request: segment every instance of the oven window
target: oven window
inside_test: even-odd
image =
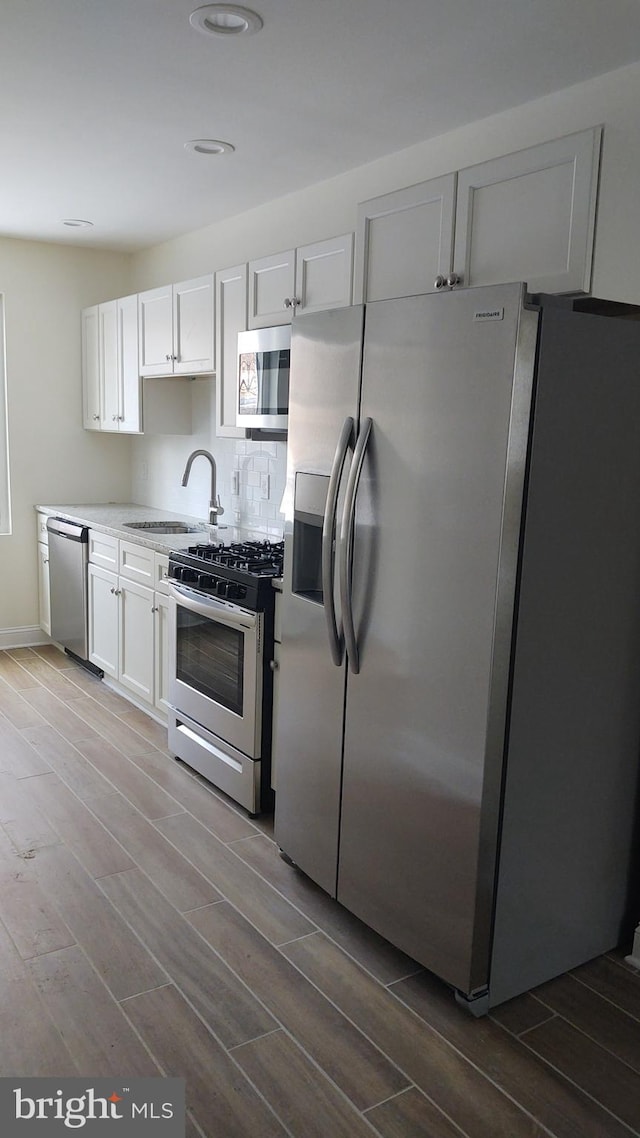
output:
[[[239,716],[243,713],[244,632],[218,623],[213,619],[200,616],[184,609],[178,603],[177,610],[177,679]]]

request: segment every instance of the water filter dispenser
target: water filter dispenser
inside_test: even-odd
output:
[[[295,478],[292,577],[292,592],[319,604],[323,604],[322,573],[322,535],[329,480],[328,476],[303,472],[298,472]]]

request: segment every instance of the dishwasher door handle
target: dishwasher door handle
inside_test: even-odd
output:
[[[48,532],[58,535],[69,540],[86,543],[88,542],[88,527],[82,524],[70,522],[64,519],[49,517],[46,524]]]

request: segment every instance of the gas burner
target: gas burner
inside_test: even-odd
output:
[[[202,544],[189,547],[187,551],[191,556],[219,566],[223,566],[253,575],[274,577],[281,575],[284,545],[282,541],[276,542],[255,540],[244,542],[233,542],[228,545],[220,544]]]

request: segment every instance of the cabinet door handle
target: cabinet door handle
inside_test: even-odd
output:
[[[159,606],[152,606],[151,610],[153,614],[154,613],[159,611]]]
[[[294,309],[301,304],[300,299],[295,297],[288,297],[284,299],[284,308],[292,308]]]
[[[93,421],[99,421],[100,417],[100,415],[98,414],[94,414],[92,417]]]
[[[173,358],[171,354],[166,354],[165,356],[165,360],[169,363],[172,359]]]
[[[43,561],[44,564],[48,564],[49,562],[49,558],[44,558]]]

